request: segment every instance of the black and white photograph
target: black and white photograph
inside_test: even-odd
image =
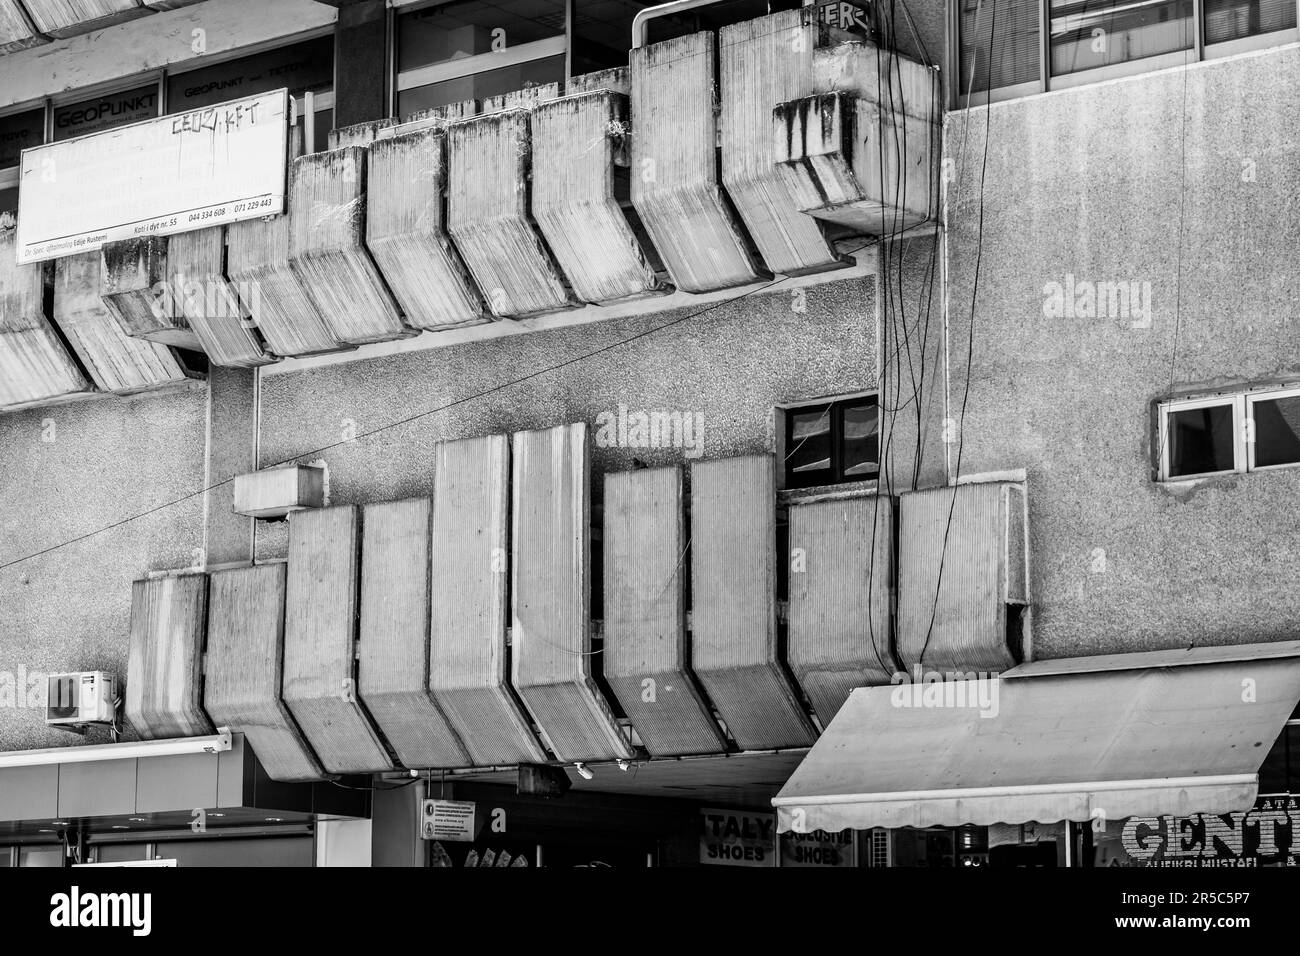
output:
[[[996,915],[1055,940],[1204,937],[1218,947],[1291,924],[1287,870],[1300,856],[1300,1],[1280,0],[0,0],[0,913],[16,933],[194,945],[218,927],[263,939],[342,945],[346,926],[454,927],[492,941],[543,931],[577,948],[698,907],[701,946],[727,921],[754,931],[851,933],[863,918],[914,928],[981,925]]]

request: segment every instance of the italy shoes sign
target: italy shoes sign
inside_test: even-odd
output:
[[[17,250],[20,265],[97,250],[110,241],[186,232],[241,220],[278,214],[284,211],[289,115],[286,89],[149,120],[24,150],[21,157]]]

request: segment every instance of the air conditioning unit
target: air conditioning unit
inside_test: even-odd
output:
[[[49,675],[46,713],[46,725],[72,728],[92,724],[111,724],[115,722],[118,682],[114,676],[101,671]]]

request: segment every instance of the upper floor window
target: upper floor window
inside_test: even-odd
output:
[[[16,213],[18,208],[19,161],[22,149],[43,144],[45,129],[45,109],[35,109],[0,117],[0,213]]]
[[[876,479],[879,471],[879,409],[876,395],[858,395],[781,408],[778,413],[778,425],[781,430],[785,488],[800,488]]]
[[[966,106],[971,95],[985,93],[995,100],[1127,74],[1299,39],[1296,0],[1029,0],[954,0],[959,41],[952,65],[957,74],[956,106]],[[1041,60],[1046,36],[1047,63]]]
[[[167,78],[167,113],[179,113],[283,88],[297,101],[296,115],[300,118],[305,132],[310,132],[307,151],[320,151],[328,148],[328,135],[333,126],[334,43],[332,36],[323,36],[240,58],[202,66],[196,69],[170,73]]]
[[[1262,390],[1210,397],[1166,402],[1160,405],[1157,444],[1159,473],[1162,481],[1300,465],[1300,388]]]
[[[496,96],[533,86],[564,82],[573,76],[627,65],[635,15],[658,0],[521,0],[504,5],[488,0],[452,0],[401,12],[396,20],[397,116],[404,119],[417,111]],[[648,26],[647,41],[651,43],[766,15],[774,10],[798,6],[798,0],[726,0],[720,3],[657,18]]]
[[[57,142],[125,125],[158,116],[160,108],[159,84],[155,81],[118,92],[55,106],[53,113],[53,139]]]

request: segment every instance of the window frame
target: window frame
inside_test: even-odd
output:
[[[1241,389],[1236,391],[1161,400],[1156,401],[1156,426],[1155,437],[1159,454],[1156,464],[1157,482],[1162,483],[1180,483],[1227,475],[1300,468],[1300,461],[1273,465],[1256,465],[1256,442],[1254,407],[1257,403],[1285,398],[1300,397],[1300,384],[1291,383]],[[1233,411],[1233,435],[1234,467],[1230,470],[1171,476],[1171,448],[1169,440],[1169,418],[1172,413],[1231,404]]]
[[[1231,474],[1245,473],[1244,418],[1244,395],[1232,394],[1221,394],[1213,396],[1172,400],[1160,403],[1158,438],[1161,452],[1159,472],[1161,482],[1180,482]],[[1175,413],[1222,406],[1228,406],[1232,409],[1233,469],[1173,476],[1172,471],[1170,432],[1170,416]]]
[[[1300,386],[1295,387],[1263,390],[1249,392],[1244,395],[1246,415],[1251,422],[1255,421],[1254,406],[1257,402],[1277,400],[1281,398],[1300,397]],[[1270,465],[1255,465],[1258,431],[1253,424],[1250,428],[1250,441],[1246,442],[1247,448],[1247,471],[1272,471],[1300,467],[1300,461]]]
[[[1051,71],[1051,17],[1049,0],[1037,0],[1037,17],[1039,32],[1039,80],[963,94],[961,70],[961,0],[949,0],[947,7],[947,49],[945,57],[948,102],[951,110],[958,111],[1113,79],[1149,73],[1197,62],[1207,61],[1300,41],[1300,0],[1296,0],[1297,26],[1209,44],[1204,41],[1205,0],[1192,0],[1193,44],[1186,49],[1121,62],[1054,77]]]
[[[773,419],[775,452],[777,459],[777,490],[801,494],[812,493],[819,489],[837,489],[878,485],[880,478],[881,433],[883,424],[879,389],[869,389],[853,392],[800,400],[775,405]],[[831,417],[831,476],[828,480],[810,484],[791,485],[788,465],[791,419],[791,414],[826,405]],[[863,477],[847,477],[843,475],[843,408],[873,398],[877,412],[878,425],[876,434],[877,468],[875,475]]]

